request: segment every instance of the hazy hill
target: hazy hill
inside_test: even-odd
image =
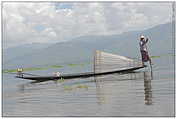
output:
[[[38,50],[40,50],[49,46],[50,45],[52,44],[50,43],[32,43],[30,44],[26,44],[14,47],[6,48],[8,49],[3,49],[3,60],[5,60],[5,62],[9,62],[14,59],[20,57],[24,56],[24,55],[36,52]]]
[[[3,56],[4,56],[3,67],[6,68],[15,68],[21,66],[26,67],[31,66],[42,65],[53,64],[70,63],[74,62],[75,63],[87,61],[91,61],[93,59],[93,55],[95,50],[101,50],[113,53],[130,57],[137,58],[140,56],[139,50],[138,37],[142,34],[149,36],[150,40],[148,46],[149,46],[149,50],[151,55],[158,55],[172,52],[174,40],[172,40],[172,25],[173,24],[169,23],[168,24],[164,24],[156,26],[152,28],[142,31],[133,31],[124,33],[119,35],[95,36],[84,36],[73,39],[71,41],[60,43],[53,44],[43,48],[38,47],[38,49],[31,50],[31,48],[19,48],[25,50],[16,51],[12,49],[8,51],[4,51]],[[9,57],[12,55],[13,53],[13,57]],[[6,59],[8,59],[8,63],[7,61]]]

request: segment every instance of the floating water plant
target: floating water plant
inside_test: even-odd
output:
[[[79,85],[75,88],[83,88],[88,89],[88,86],[86,85]]]
[[[67,65],[71,67],[80,66],[84,66],[86,64],[82,63],[78,64],[71,64],[73,63]]]
[[[23,71],[31,71],[42,70],[46,70],[52,68],[61,68],[64,66],[58,65],[50,65],[52,66],[44,67],[33,67],[27,68],[23,68]],[[3,73],[10,73],[17,72],[17,69],[7,69],[3,70]]]
[[[74,87],[66,85],[64,86],[64,90],[69,90],[67,91],[71,90],[75,89],[73,90],[80,89],[88,89],[88,86],[86,85],[79,85],[75,87],[74,85]]]
[[[70,86],[66,86],[65,84],[64,89],[65,90],[71,90],[74,89]]]
[[[58,65],[53,65],[49,66],[49,68],[62,68],[64,66]]]
[[[12,73],[18,71],[15,69],[8,69],[10,70],[6,69],[8,70],[3,70],[3,73]]]
[[[160,58],[160,56],[151,56],[151,58]]]
[[[49,65],[51,66],[41,67],[35,67],[23,68],[23,71],[33,71],[42,70],[46,70],[52,68],[61,68],[65,66],[59,65]],[[77,66],[84,66],[86,64],[90,64],[90,62],[86,62],[84,63],[76,64],[70,63],[72,64],[67,64],[67,65],[72,67]],[[17,69],[7,69],[3,70],[3,73],[12,73],[17,72]]]
[[[164,54],[160,56],[151,56],[151,58],[157,58],[169,56],[175,56],[175,54],[171,53],[167,53],[169,54]]]
[[[77,66],[79,64],[69,64],[67,65],[72,67],[74,66]]]
[[[42,70],[49,69],[47,68],[43,67],[45,68],[23,68],[23,71],[31,71]],[[17,69],[7,69],[2,71],[4,72],[2,73],[10,73],[17,72]]]

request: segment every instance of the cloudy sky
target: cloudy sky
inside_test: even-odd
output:
[[[3,2],[3,18],[4,36],[4,40],[3,45],[6,47],[10,47],[22,44],[31,43],[48,43],[61,42],[71,40],[76,37],[88,35],[105,35],[118,34],[132,30],[142,30],[160,24],[171,22],[172,18],[172,3],[162,2],[164,3],[154,2],[150,3],[140,2],[109,2],[105,3],[99,2],[100,3],[94,2],[90,3],[76,2],[75,3],[69,2],[65,3],[55,2],[32,2],[34,3],[26,2]]]

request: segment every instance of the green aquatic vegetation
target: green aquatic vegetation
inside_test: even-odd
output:
[[[84,66],[86,64],[79,64],[80,66]]]
[[[64,90],[70,91],[73,90],[81,89],[85,89],[88,90],[88,86],[87,85],[77,84],[75,85],[71,86],[73,85],[64,85],[63,89],[64,87]]]
[[[53,65],[49,66],[49,68],[62,68],[64,66],[58,65]]]
[[[79,88],[79,89],[83,88],[88,89],[88,86],[86,85],[79,85],[75,88]]]
[[[84,66],[86,64],[82,63],[78,64],[71,64],[73,63],[67,65],[71,67],[80,66]]]
[[[46,68],[23,68],[23,71],[30,71],[43,70],[48,69]],[[10,73],[17,72],[17,69],[7,69],[2,71],[4,72],[2,73]]]
[[[60,83],[64,82],[64,80],[57,79],[59,80],[56,81]]]
[[[23,68],[23,71],[33,71],[42,70],[46,70],[52,68],[61,68],[64,66],[58,65],[50,65],[52,66],[44,67],[35,67]],[[12,73],[17,72],[17,69],[7,69],[3,70],[3,73]]]
[[[71,90],[74,89],[70,86],[66,86],[65,84],[64,89],[65,90]]]
[[[10,70],[7,69],[2,71],[4,72],[2,73],[10,73],[17,72],[17,69],[8,69]]]
[[[36,68],[35,67],[33,68],[25,68],[22,70],[27,71],[33,71],[40,70],[44,70],[48,68],[45,67],[41,68],[43,67],[39,68],[40,67]]]
[[[151,56],[151,58],[160,58],[160,56]]]
[[[72,67],[74,66],[77,66],[79,64],[69,64],[67,65]]]
[[[170,56],[175,56],[175,54],[169,53],[168,54],[164,54],[160,56],[151,56],[151,58],[157,58]]]
[[[41,67],[35,67],[23,68],[23,71],[33,71],[42,70],[46,70],[52,68],[61,68],[65,66],[59,65],[49,65],[51,66]],[[1,71],[4,73],[13,73],[17,72],[17,69],[6,69]],[[85,64],[86,63],[76,64],[71,64],[73,63],[67,65],[72,67],[76,66],[84,66]]]

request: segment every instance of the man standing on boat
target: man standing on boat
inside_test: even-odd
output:
[[[150,61],[149,62],[151,66],[151,60],[148,54],[147,46],[146,45],[149,39],[144,37],[145,36],[141,35],[139,45],[140,45],[140,49],[142,58],[142,64],[144,67],[144,62]]]

